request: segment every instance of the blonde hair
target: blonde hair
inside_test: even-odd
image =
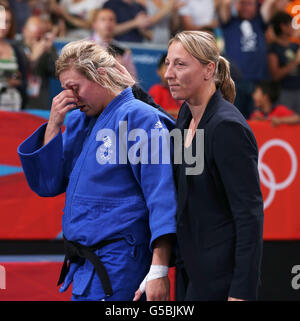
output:
[[[89,80],[93,81],[103,87],[115,92],[126,89],[127,87],[135,85],[133,79],[129,76],[119,71],[116,67],[116,59],[102,47],[93,41],[85,40],[80,40],[76,41],[73,41],[64,46],[59,57],[56,62],[56,74],[57,78],[63,71],[74,69],[75,70],[84,76]],[[103,68],[103,72],[99,72],[98,68]]]
[[[215,65],[214,79],[217,87],[219,87],[221,91],[224,98],[230,102],[233,103],[236,95],[235,86],[230,74],[230,67],[229,63],[225,58],[221,56],[214,36],[210,33],[202,31],[184,31],[175,35],[169,42],[169,46],[174,42],[180,42],[187,52],[197,59],[201,63],[206,65],[212,61]]]

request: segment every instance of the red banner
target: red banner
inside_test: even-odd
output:
[[[2,271],[2,286],[0,289],[0,301],[69,301],[71,298],[71,286],[66,292],[62,293],[59,292],[59,287],[56,285],[62,264],[61,262],[10,262],[6,263],[1,263]]]
[[[19,144],[47,119],[27,113],[15,113],[0,111],[0,223],[0,239],[55,239],[60,235],[62,210],[64,205],[64,195],[53,198],[43,198],[39,197],[29,189],[22,171],[20,161],[16,151]],[[300,126],[281,126],[274,128],[267,122],[253,122],[249,122],[255,134],[258,144],[260,153],[259,162],[259,169],[265,209],[264,239],[269,240],[300,239],[300,226],[298,198],[300,187],[300,175],[298,170],[300,155]]]
[[[53,198],[41,198],[31,191],[22,172],[20,160],[17,154],[17,148],[19,144],[41,125],[47,121],[47,119],[23,112],[14,113],[10,112],[0,111],[0,215],[0,239],[54,239],[61,233],[61,221],[62,211],[64,204],[64,195]]]
[[[265,215],[264,228],[264,240],[271,240],[300,239],[300,229],[299,206],[298,200],[300,188],[300,175],[299,171],[300,149],[300,126],[290,126],[286,125],[273,128],[269,122],[250,121],[249,123],[255,134],[259,148],[259,169],[261,185],[264,198],[264,211]]]

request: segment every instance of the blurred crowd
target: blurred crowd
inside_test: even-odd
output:
[[[217,39],[221,54],[230,61],[232,76],[235,82],[237,95],[234,103],[247,119],[260,120],[269,119],[275,126],[281,123],[300,123],[300,0],[120,0],[0,0],[0,20],[5,18],[5,25],[0,27],[0,109],[16,110],[25,109],[49,109],[49,80],[55,76],[55,62],[58,53],[53,41],[60,38],[71,40],[88,38],[108,48],[130,72],[136,78],[137,74],[130,50],[125,44],[130,42],[139,43],[149,43],[167,46],[169,39],[177,32],[183,30],[201,30],[213,33]],[[181,102],[173,101],[164,78],[164,54],[158,63],[157,72],[162,82],[154,85],[149,91],[156,102],[176,117]]]

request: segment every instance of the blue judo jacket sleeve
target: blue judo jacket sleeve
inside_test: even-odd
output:
[[[43,140],[47,124],[44,124],[39,128],[18,147],[18,152],[27,181],[31,189],[40,196],[49,197],[55,196],[65,192],[66,186],[66,180],[64,174],[63,145],[63,140],[61,131],[47,144],[43,147]]]
[[[170,153],[170,160],[172,151],[167,149],[165,144],[158,145],[151,143],[151,141],[155,135],[150,135],[153,128],[148,125],[160,124],[165,131],[160,133],[164,140],[165,141],[169,139],[168,132],[162,117],[160,118],[156,115],[157,118],[154,117],[146,120],[144,119],[139,122],[143,124],[144,129],[147,134],[144,139],[141,136],[139,147],[141,163],[137,164],[131,164],[134,175],[138,183],[142,190],[149,213],[149,224],[151,233],[150,250],[152,250],[154,240],[163,235],[176,233],[176,217],[177,203],[175,186],[174,181],[172,165],[171,161],[163,163],[162,158],[163,154]],[[155,164],[153,162],[153,154],[155,154],[158,153],[160,158],[159,162]],[[150,148],[155,145],[155,150]]]

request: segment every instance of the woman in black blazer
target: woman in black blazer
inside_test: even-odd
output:
[[[177,231],[179,250],[188,279],[188,283],[185,300],[256,300],[260,275],[263,238],[263,203],[257,166],[258,150],[254,135],[248,124],[236,107],[232,103],[235,97],[235,88],[229,72],[229,63],[220,54],[214,37],[209,33],[197,31],[188,31],[177,34],[170,42],[166,60],[167,70],[165,75],[173,98],[185,101],[178,115],[177,126],[183,132],[183,146],[177,146],[183,153],[183,162],[175,165],[175,175],[178,191]],[[191,148],[196,155],[194,171],[186,157]],[[197,156],[197,152],[203,148],[203,137],[204,133],[204,152]],[[200,135],[195,135],[197,130],[202,130]],[[176,271],[181,272],[180,265]],[[196,166],[197,162],[203,166]]]

